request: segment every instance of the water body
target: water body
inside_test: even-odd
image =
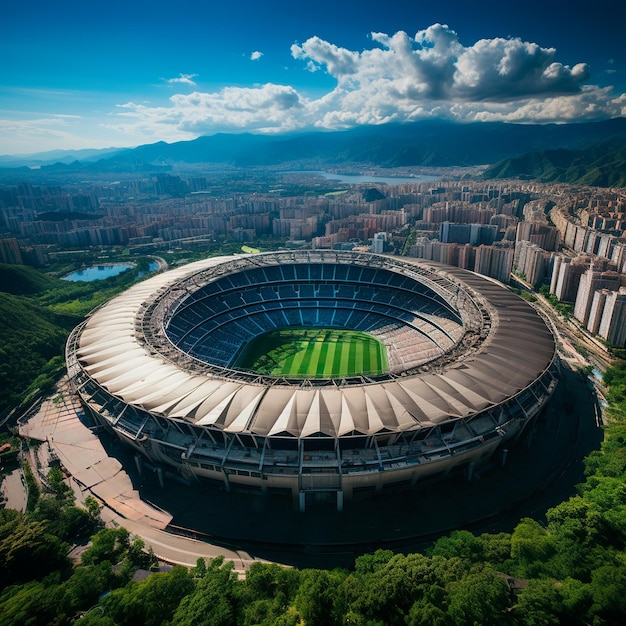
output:
[[[159,263],[155,262],[151,262],[148,267],[148,268],[147,272],[140,271],[137,275],[137,279],[141,278],[147,274],[152,272],[158,269],[159,267]]]
[[[63,280],[75,282],[89,282],[106,279],[120,274],[134,267],[134,264],[108,264],[104,265],[94,266],[76,271],[63,277]],[[155,271],[160,265],[156,262],[150,262],[147,272],[139,272],[136,278],[140,278],[149,273]]]
[[[439,180],[440,176],[423,175],[408,177],[393,177],[366,175],[344,175],[322,171],[291,171],[284,174],[291,174],[314,175],[321,176],[329,180],[335,180],[344,183],[350,184],[373,183],[378,183],[392,185],[406,184],[428,182]]]
[[[103,265],[95,266],[76,271],[64,277],[63,280],[67,280],[73,282],[89,282],[106,279],[120,274],[135,266],[128,264],[110,264],[108,265]]]

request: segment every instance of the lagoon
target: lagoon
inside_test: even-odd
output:
[[[75,282],[89,282],[106,279],[120,274],[135,266],[134,265],[126,264],[109,264],[107,265],[103,265],[95,266],[76,271],[63,277],[63,280]]]
[[[441,176],[424,175],[405,177],[362,175],[354,174],[345,175],[321,171],[292,171],[283,173],[288,174],[314,175],[321,176],[329,180],[335,180],[344,183],[352,184],[371,183],[377,183],[391,185],[410,184],[414,184],[439,180]]]

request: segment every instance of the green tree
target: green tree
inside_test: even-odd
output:
[[[338,615],[335,606],[337,599],[337,589],[347,577],[347,572],[337,569],[330,571],[310,569],[305,569],[300,572],[300,586],[295,599],[295,605],[305,623],[311,626],[330,626],[341,623],[343,615]]]
[[[510,571],[511,567],[511,533],[485,533],[480,535],[482,546],[484,561],[501,571]]]
[[[229,626],[236,622],[237,611],[235,587],[238,583],[232,562],[224,563],[223,557],[218,557],[210,562],[202,579],[197,582],[195,590],[181,600],[172,618],[172,626]]]
[[[431,554],[446,557],[446,558],[457,557],[461,559],[469,565],[475,563],[484,561],[484,553],[483,542],[469,531],[463,530],[451,531],[450,536],[439,538],[429,552]]]
[[[83,552],[81,559],[83,564],[87,565],[100,563],[106,561],[112,564],[119,563],[126,554],[130,544],[130,537],[128,531],[122,527],[117,528],[110,528],[99,530],[92,538],[92,545]]]
[[[71,504],[75,502],[75,497],[71,487],[66,483],[63,474],[59,468],[54,467],[49,470],[47,477],[47,482],[54,495],[57,500]]]
[[[515,616],[519,618],[524,625],[531,626],[558,626],[561,622],[561,617],[564,611],[563,598],[560,589],[560,583],[553,579],[535,579],[529,581],[527,588],[523,589],[519,595],[519,600],[515,610]]]
[[[602,619],[604,624],[615,624],[626,623],[626,568],[623,563],[619,565],[608,565],[600,567],[592,573],[591,592],[593,599],[592,613]]]
[[[555,552],[555,548],[553,539],[546,529],[541,526],[537,521],[529,518],[523,518],[513,531],[511,538],[511,555],[517,574],[526,577],[534,577],[543,573],[545,569],[545,564],[551,559]]]
[[[46,521],[49,532],[66,541],[70,541],[79,537],[86,537],[95,530],[95,526],[94,521],[86,510],[75,506],[70,506],[52,497],[44,497],[39,499],[36,507],[31,516],[32,520]]]
[[[391,559],[395,554],[390,550],[377,549],[374,553],[360,556],[356,558],[354,568],[356,575],[362,575],[374,573],[381,570]]]
[[[151,574],[144,580],[140,582],[131,582],[124,587],[113,591],[103,599],[101,604],[105,615],[111,618],[120,626],[134,626],[138,624],[145,626],[158,626],[171,620],[181,600],[194,591],[194,583],[192,578],[185,568],[175,566],[171,571]]]
[[[443,609],[431,603],[424,599],[413,604],[406,619],[407,626],[449,626],[450,622],[450,618]]]
[[[461,580],[450,583],[448,587],[449,599],[448,614],[456,625],[463,626],[471,625],[480,626],[500,626],[509,622],[507,611],[510,602],[508,585],[501,575],[489,567],[485,567],[469,574]]]
[[[562,503],[547,512],[548,526],[552,538],[555,551],[546,569],[550,574],[561,579],[570,575],[586,582],[590,579],[591,571],[614,558],[615,548],[623,546],[623,536],[605,517],[599,507],[578,496]]]
[[[22,514],[16,511],[8,509],[0,509],[0,564],[0,589],[8,585],[42,578],[51,572],[65,568],[68,563],[66,556],[68,549],[68,545],[55,536],[49,533],[45,521],[31,521]]]

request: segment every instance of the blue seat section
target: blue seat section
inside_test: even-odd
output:
[[[261,267],[223,276],[190,293],[178,307],[165,330],[174,345],[198,359],[222,367],[229,367],[245,345],[256,336],[275,329],[303,326],[345,328],[371,333],[387,343],[393,340],[393,351],[400,351],[400,356],[394,355],[391,360],[401,364],[416,361],[408,353],[421,354],[425,360],[448,348],[463,334],[461,320],[430,289],[409,277],[383,269],[368,266],[312,263]]]

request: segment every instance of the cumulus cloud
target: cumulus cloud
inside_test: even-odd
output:
[[[259,51],[253,51],[250,56],[250,59],[253,61],[259,60],[263,55],[263,52]]]
[[[292,45],[291,50],[292,56],[296,59],[309,59],[308,70],[315,71],[322,66],[326,66],[330,74],[336,77],[353,74],[358,71],[359,63],[359,54],[337,46],[327,42],[317,37],[312,37],[301,45],[296,44]]]
[[[171,96],[168,106],[158,107],[128,103],[121,108],[122,118],[118,127],[143,125],[146,130],[176,133],[189,137],[223,131],[277,132],[313,128],[336,129],[361,125],[416,121],[421,119],[438,118],[461,121],[560,122],[606,118],[626,114],[625,95],[616,94],[610,89],[587,84],[590,75],[586,63],[565,64],[558,59],[556,50],[514,37],[483,39],[467,46],[462,43],[457,33],[446,25],[433,24],[411,36],[402,30],[393,34],[371,33],[371,47],[360,51],[349,50],[315,36],[291,46],[291,56],[310,71],[325,72],[336,81],[335,87],[314,99],[290,86],[271,83],[247,88],[231,87],[208,93],[196,92]],[[194,75],[182,75],[172,82],[192,84]],[[261,52],[252,52],[251,60],[260,59]]]
[[[159,136],[172,136],[172,127],[185,138],[222,131],[245,130],[255,130],[259,132],[276,132],[300,128],[300,114],[308,102],[292,87],[269,83],[254,88],[228,87],[216,92],[206,93],[196,91],[189,94],[177,94],[170,98],[171,106],[157,107],[131,102],[121,105],[118,117],[123,118],[116,124],[109,124],[119,131],[141,131]]]
[[[572,93],[578,91],[581,83],[588,78],[587,65],[580,63],[571,68],[556,61],[556,50],[517,39],[498,38],[481,40],[469,47],[463,47],[455,31],[445,25],[435,24],[411,37],[402,31],[390,36],[383,33],[372,33],[372,40],[382,46],[358,53],[341,48],[314,37],[299,45],[292,46],[292,55],[297,59],[307,60],[318,68],[325,67],[326,71],[338,81],[339,86],[351,85],[353,90],[358,89],[378,93],[384,90],[391,99],[467,101],[502,101],[537,94]]]
[[[167,79],[167,84],[184,84],[192,86],[196,86],[196,82],[193,79],[197,77],[197,74],[186,74],[180,73],[179,77]]]

